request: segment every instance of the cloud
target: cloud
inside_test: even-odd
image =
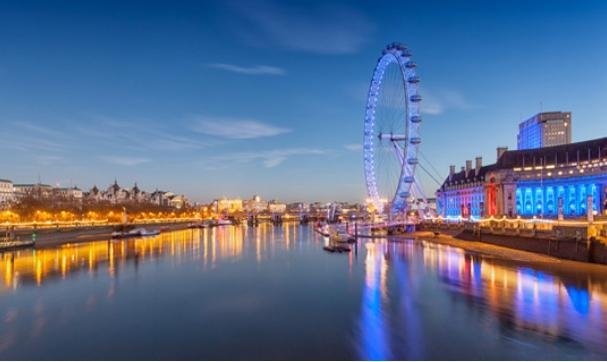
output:
[[[136,157],[122,156],[102,156],[99,158],[108,163],[123,166],[134,166],[142,164],[150,161],[149,159]]]
[[[211,163],[209,166],[215,169],[220,165],[224,165],[231,163],[240,163],[261,162],[264,167],[271,168],[281,165],[290,158],[296,156],[324,155],[326,151],[320,149],[310,148],[288,148],[286,149],[278,149],[262,151],[238,152],[216,156],[209,159]]]
[[[63,133],[54,129],[46,127],[29,122],[22,121],[20,122],[14,122],[14,125],[24,130],[25,131],[39,135],[47,136],[52,137],[60,137],[64,135]]]
[[[422,101],[420,105],[420,110],[422,114],[433,115],[439,115],[450,110],[467,110],[480,108],[479,106],[472,103],[468,100],[462,92],[452,89],[445,88],[433,89],[429,89],[426,87],[421,87],[418,92],[422,97]],[[344,88],[345,91],[348,95],[362,104],[366,104],[369,84],[365,83],[358,83],[356,84],[351,84]],[[384,106],[391,108],[398,108],[403,107],[404,101],[394,96],[383,98],[381,98],[379,102]],[[383,83],[381,93],[391,95],[400,94],[396,92],[398,86],[393,82]]]
[[[283,69],[278,67],[263,65],[258,65],[246,67],[231,64],[219,63],[213,63],[211,64],[207,64],[208,67],[219,69],[235,73],[249,75],[270,75],[281,76],[286,74],[286,71]]]
[[[163,127],[155,126],[154,123],[148,120],[140,120],[140,123],[126,120],[107,118],[103,117],[94,122],[76,127],[82,138],[86,138],[91,142],[100,142],[108,147],[116,147],[116,145],[121,145],[132,150],[145,151],[165,151],[172,152],[206,148],[210,143],[201,141],[185,136],[183,136],[172,133],[175,128],[167,129]],[[143,128],[141,124],[146,124]]]
[[[51,166],[51,165],[65,161],[65,158],[60,156],[46,155],[35,156],[36,161],[41,165],[46,166]]]
[[[255,120],[247,119],[221,118],[204,118],[196,121],[193,127],[194,131],[208,135],[231,139],[250,139],[275,136],[286,133],[291,132],[290,129],[278,127]]]
[[[358,151],[362,150],[362,144],[346,144],[345,146],[344,144],[344,148],[350,151]]]
[[[310,3],[296,4],[274,1],[252,2],[234,3],[233,9],[243,19],[235,28],[244,40],[255,45],[265,45],[269,44],[291,50],[323,54],[349,54],[357,52],[367,41],[374,27],[363,13],[344,5],[325,3],[314,4]]]
[[[429,91],[425,89],[419,93],[422,94],[423,100],[420,107],[422,113],[430,115],[438,115],[443,113],[448,110],[467,110],[477,108],[477,107],[469,102],[461,92],[449,89],[443,89],[436,91]]]

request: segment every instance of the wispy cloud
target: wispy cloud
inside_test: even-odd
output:
[[[432,115],[438,115],[443,113],[448,110],[467,110],[477,108],[477,106],[469,102],[461,92],[449,89],[442,89],[435,91],[429,91],[425,89],[422,92],[423,100],[420,108],[422,113]]]
[[[216,156],[209,159],[211,168],[216,168],[221,165],[240,163],[261,162],[262,165],[267,168],[272,168],[281,165],[290,158],[296,156],[306,156],[323,155],[327,152],[321,149],[309,148],[289,148],[285,149],[277,149],[262,151],[238,152]]]
[[[40,155],[35,158],[38,164],[45,166],[50,166],[65,161],[65,158],[61,156],[47,155]]]
[[[137,122],[104,117],[92,124],[86,124],[76,127],[82,138],[86,138],[93,142],[99,142],[110,147],[118,145],[122,147],[140,151],[166,151],[171,152],[198,149],[208,147],[209,143],[185,136],[174,134],[174,130],[152,125],[155,124],[148,120]]]
[[[220,63],[212,63],[206,65],[209,67],[224,70],[230,72],[247,75],[268,75],[281,76],[286,74],[286,71],[282,68],[277,67],[273,66],[264,65],[246,66],[240,66],[232,64]]]
[[[58,137],[62,137],[64,134],[61,132],[52,128],[32,123],[30,122],[22,121],[12,123],[18,128],[29,133],[31,133],[43,136]]]
[[[439,115],[450,110],[467,110],[479,108],[479,106],[469,101],[463,93],[457,90],[446,88],[441,88],[435,89],[433,88],[423,87],[419,89],[419,93],[422,97],[422,101],[420,107],[421,113],[429,115]],[[347,94],[362,104],[366,103],[369,85],[365,83],[350,84],[344,89]],[[404,107],[404,102],[402,98],[394,97],[380,99],[381,106],[395,108],[400,108]],[[393,95],[398,94],[397,91],[398,84],[391,82],[382,85],[382,94],[388,94]]]
[[[346,150],[353,151],[358,151],[362,150],[362,144],[354,143],[356,144],[348,144],[344,145],[344,147]]]
[[[250,139],[275,136],[286,133],[291,132],[290,129],[279,127],[255,120],[249,119],[219,118],[202,118],[195,121],[192,129],[197,132],[213,136],[230,139]]]
[[[149,162],[150,160],[145,158],[125,156],[100,156],[100,159],[108,163],[123,166],[136,166],[145,163]]]
[[[245,6],[241,3],[235,3],[234,10],[244,19],[238,23],[245,27],[236,27],[240,36],[250,43],[257,45],[270,44],[292,50],[324,54],[347,54],[357,52],[367,41],[374,27],[364,14],[348,6],[331,3],[307,4],[297,4],[274,1],[254,2],[247,1]]]

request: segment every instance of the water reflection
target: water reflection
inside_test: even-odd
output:
[[[182,357],[188,359],[298,358],[303,359],[437,359],[596,358],[607,354],[607,319],[607,267],[597,267],[589,271],[574,264],[544,265],[525,265],[471,254],[454,247],[419,241],[360,240],[348,255],[324,253],[321,246],[327,241],[308,227],[290,223],[279,226],[263,224],[253,229],[245,226],[167,232],[156,237],[65,245],[54,248],[0,253],[3,276],[0,286],[0,357],[23,357],[24,350],[39,358],[79,334],[98,335],[100,330],[107,337],[87,340],[91,349],[73,347],[51,357],[125,357],[119,352],[130,351],[130,358]],[[146,350],[150,340],[164,340],[162,348]],[[238,349],[227,341],[239,340]],[[115,349],[107,350],[108,343],[115,343]],[[112,338],[117,333],[125,338]]]
[[[584,273],[540,270],[494,259],[489,259],[469,254],[461,249],[433,243],[408,241],[391,242],[378,240],[373,243],[366,243],[365,280],[362,296],[359,337],[360,357],[364,359],[384,359],[397,358],[418,359],[432,356],[426,345],[424,328],[429,318],[423,310],[423,303],[435,304],[431,308],[440,308],[440,303],[431,301],[431,291],[422,292],[419,286],[420,274],[425,273],[439,282],[452,298],[466,301],[471,309],[490,312],[490,316],[507,328],[533,333],[553,341],[572,341],[596,353],[607,353],[607,347],[604,343],[607,337],[607,321],[603,316],[607,310],[607,301],[604,269],[600,269],[598,279],[595,273],[592,277]],[[388,283],[386,275],[395,280]]]
[[[236,260],[242,256],[244,248],[244,228],[222,228],[206,230],[193,229],[166,233],[154,237],[75,244],[67,244],[56,248],[23,250],[0,254],[0,266],[5,273],[1,290],[15,289],[21,286],[34,284],[40,286],[51,278],[66,278],[71,274],[86,271],[93,273],[98,272],[104,266],[109,276],[115,276],[128,260],[136,265],[141,262],[164,256],[171,256],[177,264],[185,257],[201,260],[204,266],[214,266],[218,258],[222,260]],[[258,229],[261,238],[266,229],[262,227]]]

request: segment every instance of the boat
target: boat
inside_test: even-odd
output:
[[[4,240],[0,242],[0,251],[6,251],[24,248],[36,246],[34,241],[28,241],[12,240],[8,241]]]
[[[220,226],[231,225],[233,224],[231,220],[225,219],[219,219],[214,221],[214,226]]]
[[[356,242],[356,238],[350,234],[342,233],[335,232],[335,233],[329,235],[330,242],[331,241],[335,243],[351,243]]]
[[[205,228],[209,226],[208,223],[204,222],[199,222],[195,223],[192,223],[188,224],[188,228]]]
[[[325,226],[319,226],[315,227],[315,231],[323,236],[328,237],[330,236],[330,233],[328,228],[327,225],[323,225]]]
[[[111,234],[112,238],[117,239],[121,238],[140,237],[145,237],[159,235],[161,231],[157,230],[147,230],[144,228],[136,228],[129,231],[116,231]]]
[[[323,250],[333,253],[336,252],[340,253],[345,252],[350,252],[351,250],[351,248],[347,246],[343,245],[328,245],[323,247]]]

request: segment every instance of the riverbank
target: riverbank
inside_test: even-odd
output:
[[[590,278],[602,278],[607,272],[607,265],[592,263],[569,260],[532,252],[476,241],[469,241],[458,238],[454,235],[443,233],[437,235],[433,232],[429,231],[418,231],[411,234],[411,238],[424,242],[450,246],[460,248],[468,252],[479,255],[486,259],[492,259],[499,263],[510,263],[515,262],[522,266],[527,266],[565,274],[571,278],[577,278],[581,274]]]
[[[50,228],[33,230],[21,230],[15,233],[15,239],[22,241],[31,241],[35,232],[35,248],[41,248],[52,247],[63,244],[94,241],[110,239],[112,233],[116,227],[114,224],[109,226],[93,226],[62,228]],[[149,229],[161,229],[164,231],[171,231],[184,229],[188,227],[189,222],[166,222],[162,223],[151,223],[129,224],[130,227],[143,227]]]
[[[424,240],[456,247],[487,256],[496,257],[513,261],[530,262],[539,262],[550,263],[561,262],[562,260],[558,258],[536,253],[496,245],[482,242],[471,241],[460,239],[453,235],[443,233],[437,234],[430,231],[418,231],[411,234],[415,239]]]

